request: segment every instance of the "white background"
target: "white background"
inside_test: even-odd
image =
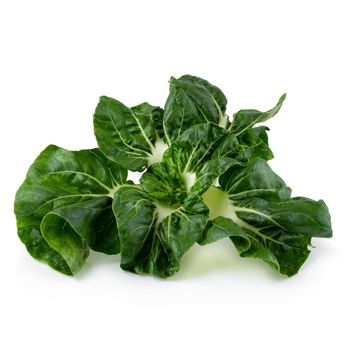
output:
[[[1,243],[0,248],[1,288],[0,309],[1,327],[0,348],[5,349],[190,349],[349,349],[349,281],[350,255],[348,167],[349,157],[349,61],[349,37],[350,29],[348,1],[203,1],[46,1],[8,1],[0,1],[0,78],[1,158],[0,187]],[[29,166],[42,149],[51,143],[73,150],[95,147],[92,125],[92,115],[99,96],[105,94],[132,105],[145,101],[163,106],[168,92],[168,80],[171,75],[177,77],[187,73],[200,76],[219,86],[227,95],[229,115],[241,108],[270,109],[284,91],[289,94],[277,118],[266,123],[270,128],[270,143],[276,157],[270,164],[294,190],[293,194],[325,199],[332,216],[334,236],[331,240],[313,239],[315,248],[298,275],[290,279],[282,278],[262,262],[238,258],[231,244],[226,240],[206,247],[195,247],[185,256],[180,273],[167,281],[125,273],[119,267],[119,257],[91,254],[86,265],[78,276],[71,278],[60,274],[31,258],[17,237],[13,205],[14,196]]]

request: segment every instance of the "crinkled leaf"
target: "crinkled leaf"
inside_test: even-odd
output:
[[[243,133],[250,128],[251,128],[256,124],[267,120],[275,116],[281,107],[287,95],[285,94],[281,96],[281,97],[275,107],[270,110],[265,112],[261,112],[257,110],[251,109],[247,109],[239,111],[233,115],[233,120],[230,125],[228,129],[236,134],[237,136]]]
[[[133,185],[121,186],[116,192],[113,207],[117,222],[121,246],[121,267],[125,270],[137,273],[149,274],[164,278],[172,275],[179,270],[181,258],[185,253],[199,238],[208,221],[208,210],[199,197],[194,195],[188,196],[183,205],[175,208],[166,207],[154,200],[137,186]]]
[[[195,91],[193,93],[189,91],[189,96],[195,100],[200,99],[201,95],[195,88],[199,89],[201,87],[207,91],[204,95],[210,94],[217,108],[217,112],[219,116],[226,111],[227,100],[226,97],[221,90],[217,87],[213,85],[206,80],[195,76],[189,75],[184,75],[178,79],[179,87],[183,82],[184,84],[183,86]],[[198,101],[198,105],[202,104]]]
[[[156,163],[161,160],[162,154],[166,146],[161,137],[163,136],[163,111],[161,108],[152,106],[146,103],[130,108],[115,99],[104,96],[102,96],[96,108],[94,116],[94,128],[95,134],[99,147],[106,157],[119,164],[125,168],[134,171],[142,171],[150,164]]]
[[[290,190],[278,176],[270,169],[265,161],[256,159],[246,167],[231,167],[220,179],[221,189],[213,187],[206,192],[203,197],[210,210],[211,222],[200,240],[200,244],[206,244],[225,237],[230,237],[242,257],[258,258],[264,260],[283,274],[289,276],[295,275],[309,255],[308,247],[311,242],[311,237],[331,237],[332,233],[329,213],[327,207],[323,201],[316,201],[301,197],[290,198]]]
[[[286,185],[284,181],[275,173],[272,170],[267,163],[267,162],[261,159],[254,159],[246,167],[236,166],[230,169],[220,177],[219,181],[221,188],[236,200],[244,200],[248,198],[262,198],[275,197],[281,199],[285,199],[290,197],[291,191]]]
[[[223,129],[214,124],[198,124],[186,130],[169,148],[164,154],[163,161],[171,167],[177,169],[184,179],[187,189],[196,194],[201,194],[222,174],[230,167],[235,164],[240,164],[242,160],[242,149],[234,135],[228,133]]]
[[[297,273],[307,258],[310,252],[308,248],[311,243],[311,235],[307,233],[303,233],[291,232],[276,228],[269,233],[265,238],[256,234],[252,231],[243,227],[229,218],[219,216],[211,222],[208,229],[200,242],[202,244],[207,244],[226,237],[229,237],[235,246],[241,257],[250,258],[256,258],[264,261],[284,275],[291,276]]]
[[[187,195],[187,190],[185,182],[177,167],[175,167],[170,164],[165,162],[161,162],[153,165],[142,175],[140,182],[143,190],[151,196],[166,205],[172,206],[183,202]]]
[[[212,122],[218,124],[221,119],[225,119],[225,113],[227,100],[221,90],[204,79],[189,75],[185,75],[178,79],[170,78],[170,92],[165,105],[164,114],[164,129],[169,143],[177,138],[187,129],[191,126],[202,123],[208,123]]]
[[[264,126],[261,126],[248,129],[243,133],[237,137],[239,143],[242,147],[245,153],[247,159],[259,158],[269,160],[273,158],[273,153],[269,147],[267,131],[270,130]]]
[[[112,196],[117,186],[126,181],[127,171],[105,158],[103,154],[97,149],[77,151],[70,151],[51,145],[46,148],[38,157],[28,171],[26,179],[17,192],[15,202],[15,211],[19,236],[32,256],[46,263],[57,270],[66,274],[74,274],[80,269],[88,255],[88,248],[108,254],[115,254],[119,252],[119,239],[115,220],[112,210]]]
[[[140,180],[142,188],[150,195],[167,205],[182,204],[188,192],[197,194],[201,194],[206,191],[211,184],[231,166],[237,164],[242,164],[244,153],[235,136],[214,124],[209,124],[198,124],[186,130],[169,148],[164,154],[162,162],[152,165],[143,175]]]

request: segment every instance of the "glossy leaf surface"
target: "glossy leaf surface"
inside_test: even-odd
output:
[[[82,266],[88,254],[89,248],[108,254],[115,254],[119,252],[119,239],[114,216],[111,207],[113,194],[118,186],[126,181],[127,171],[105,158],[101,152],[97,149],[77,151],[70,151],[51,145],[46,148],[35,161],[28,171],[26,179],[17,192],[15,202],[15,212],[17,219],[18,235],[32,256],[48,264],[57,270],[66,274],[75,274]]]
[[[270,130],[266,126],[261,126],[248,129],[243,133],[237,137],[238,142],[242,147],[244,151],[246,158],[249,159],[260,158],[265,160],[269,160],[274,157],[273,153],[269,146],[268,141],[268,136],[266,131]]]
[[[163,112],[161,108],[152,106],[146,103],[130,108],[115,99],[104,96],[102,96],[96,108],[94,116],[94,129],[96,138],[99,146],[106,157],[127,169],[134,171],[142,171],[149,165],[157,162],[161,160],[163,151],[167,147],[162,139],[163,133],[162,120]]]
[[[218,124],[220,120],[225,118],[225,113],[227,101],[225,96],[220,89],[203,79],[189,75],[185,75],[178,79],[170,78],[170,92],[164,108],[164,128],[169,144],[176,139],[186,130],[191,126],[198,124],[211,122]]]
[[[220,179],[221,189],[212,187],[204,196],[204,201],[210,209],[210,217],[213,221],[200,241],[203,245],[229,236],[242,257],[258,258],[265,261],[285,275],[290,276],[296,274],[310,253],[308,247],[311,242],[311,237],[332,237],[330,218],[327,207],[323,201],[316,201],[301,197],[290,198],[290,191],[281,178],[276,175],[263,160],[256,160],[246,167],[234,167],[227,171]]]
[[[233,119],[228,129],[235,133],[237,136],[243,133],[250,128],[252,128],[255,124],[266,121],[276,115],[280,109],[286,97],[286,93],[280,97],[280,98],[275,107],[265,112],[261,112],[257,110],[253,109],[243,109],[239,111],[233,115]]]
[[[200,195],[206,191],[212,183],[230,167],[233,165],[245,162],[244,153],[235,136],[214,124],[198,124],[188,129],[179,136],[164,154],[162,162],[151,166],[146,173],[144,173],[140,180],[142,188],[150,195],[164,203],[171,205],[182,202],[189,192]]]
[[[208,221],[208,209],[198,196],[192,195],[188,196],[182,205],[175,207],[167,207],[159,203],[137,186],[133,185],[121,186],[116,192],[113,207],[117,222],[121,246],[121,267],[125,270],[137,273],[154,275],[163,278],[171,276],[179,270],[181,258],[190,247],[198,240]]]

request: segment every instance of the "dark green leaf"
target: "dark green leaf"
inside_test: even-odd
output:
[[[142,175],[140,182],[143,190],[151,196],[166,205],[172,206],[183,202],[187,195],[187,190],[186,185],[179,169],[165,162],[161,162],[153,165]]]
[[[198,124],[186,130],[169,148],[164,154],[163,161],[153,165],[145,172],[141,178],[141,185],[144,191],[161,202],[167,205],[182,204],[189,191],[199,195],[206,191],[211,184],[232,165],[241,164],[241,157],[244,153],[235,136],[229,133],[215,124]]]
[[[267,162],[261,159],[254,159],[248,164],[250,165],[244,167],[238,166],[233,167],[219,178],[219,182],[222,189],[236,199],[241,199],[243,200],[247,198],[276,197],[276,198],[285,199],[290,197],[291,190],[286,185],[282,179],[268,166]]]
[[[230,167],[235,164],[240,164],[242,159],[242,149],[234,135],[227,133],[223,128],[211,123],[209,124],[199,124],[192,127],[183,132],[164,154],[163,162],[175,169],[182,175],[187,189],[196,194],[201,194],[222,174]]]
[[[165,105],[164,114],[164,128],[169,143],[177,138],[187,129],[191,126],[202,123],[207,123],[212,122],[218,124],[222,120],[226,120],[225,112],[227,100],[223,93],[216,86],[212,85],[207,81],[200,78],[188,75],[185,75],[178,79],[170,78],[170,93]]]
[[[63,273],[74,274],[81,268],[88,254],[88,247],[109,254],[115,254],[119,252],[119,240],[114,216],[111,208],[113,195],[117,187],[126,181],[127,171],[106,159],[99,150],[70,151],[51,145],[46,148],[35,161],[28,171],[26,179],[17,192],[15,202],[15,211],[19,236],[31,255]]]
[[[237,137],[239,143],[243,148],[247,159],[260,158],[265,160],[269,160],[273,158],[273,154],[268,144],[268,136],[266,131],[270,130],[266,126],[253,127],[255,128],[248,129],[243,133]]]
[[[94,129],[96,138],[99,146],[106,157],[117,163],[127,169],[134,171],[142,171],[149,165],[161,161],[162,155],[166,147],[164,142],[161,137],[163,136],[162,123],[163,112],[161,108],[152,106],[146,103],[130,108],[116,100],[102,95],[96,109],[94,116]]]
[[[331,237],[332,233],[329,213],[327,207],[323,201],[315,201],[307,198],[299,197],[291,198],[289,188],[284,184],[283,180],[274,173],[263,160],[255,159],[246,167],[231,167],[220,179],[221,188],[211,187],[203,196],[204,201],[209,208],[211,222],[200,240],[200,244],[206,244],[225,237],[230,237],[242,257],[258,258],[264,260],[283,274],[289,276],[295,275],[309,255],[308,247],[311,243],[311,237]]]
[[[243,133],[250,128],[251,128],[256,124],[267,120],[275,116],[281,107],[287,95],[285,94],[281,96],[281,97],[275,107],[270,110],[265,112],[261,112],[257,110],[251,109],[241,110],[233,115],[233,120],[230,125],[228,129],[235,133],[237,136]]]
[[[149,274],[164,278],[172,275],[179,270],[181,258],[185,253],[199,238],[207,223],[208,217],[208,210],[198,196],[191,195],[186,198],[183,205],[176,207],[167,207],[154,200],[137,186],[133,185],[124,185],[117,190],[113,204],[113,208],[118,224],[121,246],[121,267],[128,271],[145,274]]]

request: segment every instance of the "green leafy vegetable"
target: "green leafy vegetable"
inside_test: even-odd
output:
[[[121,269],[140,274],[149,274],[163,278],[171,276],[179,270],[182,257],[196,243],[203,245],[225,238],[230,239],[241,257],[262,259],[283,275],[290,276],[296,274],[310,253],[312,237],[328,238],[332,236],[331,221],[326,203],[302,197],[291,197],[291,190],[266,162],[274,157],[268,143],[267,127],[259,124],[275,116],[287,96],[283,94],[274,108],[264,112],[253,109],[241,109],[230,118],[226,112],[227,99],[221,90],[204,79],[189,75],[171,79],[169,93],[164,109],[145,103],[130,108],[110,97],[101,97],[94,114],[94,130],[99,148],[79,151],[70,151],[51,145],[42,152],[29,169],[26,179],[17,192],[15,201],[18,235],[31,255],[63,273],[73,275],[81,269],[91,249],[106,254],[121,254]],[[143,172],[139,185],[127,180],[128,170]]]

